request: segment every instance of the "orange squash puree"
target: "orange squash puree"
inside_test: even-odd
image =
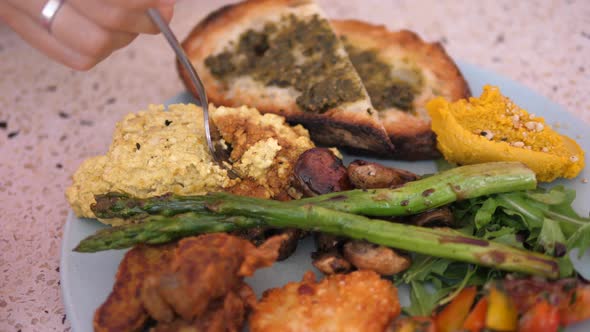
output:
[[[460,164],[470,164],[495,161],[521,161],[536,172],[538,180],[549,182],[559,177],[574,178],[584,167],[584,152],[574,140],[553,130],[542,117],[538,117],[526,111],[501,94],[499,88],[487,85],[479,98],[475,97],[451,103],[441,97],[433,98],[426,106],[432,120],[432,128],[437,136],[437,146],[448,161]]]

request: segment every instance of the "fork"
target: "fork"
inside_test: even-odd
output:
[[[218,129],[209,116],[208,101],[205,89],[200,78],[171,29],[156,9],[150,8],[147,11],[151,19],[156,25],[162,33],[174,51],[178,60],[187,72],[195,88],[202,108],[204,120],[205,134],[208,148],[213,158],[218,165],[227,170],[228,176],[233,179],[240,177],[236,170],[231,166],[229,151],[223,146],[222,137]]]

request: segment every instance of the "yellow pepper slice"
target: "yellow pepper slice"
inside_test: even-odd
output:
[[[511,299],[504,291],[499,289],[494,285],[490,290],[488,297],[488,304],[486,316],[486,327],[493,330],[505,332],[516,331],[518,326],[518,313]]]

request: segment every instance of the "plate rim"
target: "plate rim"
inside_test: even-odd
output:
[[[568,122],[571,128],[568,130],[584,130],[585,127],[590,130],[590,124],[583,120],[564,106],[552,100],[529,87],[513,79],[494,72],[484,67],[465,61],[456,59],[455,62],[467,81],[471,90],[474,95],[478,95],[471,84],[470,79],[465,73],[470,73],[485,77],[489,84],[498,85],[502,91],[515,89],[525,94],[524,98],[521,94],[520,98],[527,100],[538,100],[552,108],[560,111],[565,115],[564,122]],[[64,310],[71,327],[72,331],[79,332],[84,328],[80,326],[80,320],[76,313],[70,278],[74,276],[67,274],[69,261],[68,257],[71,253],[72,220],[80,220],[70,208],[64,225],[62,228],[62,238],[60,252],[60,285],[62,301],[64,305]],[[187,91],[182,91],[162,103],[167,105],[175,102],[190,95]],[[506,95],[511,98],[516,98],[516,96]],[[499,80],[504,84],[497,84]],[[590,328],[590,319],[587,323]],[[577,178],[571,180],[574,182]],[[585,167],[587,170],[590,166]]]

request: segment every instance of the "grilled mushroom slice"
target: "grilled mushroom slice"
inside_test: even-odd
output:
[[[328,149],[324,148],[313,148],[306,151],[300,155],[295,165],[292,184],[306,196],[311,196],[353,189],[348,178],[346,169],[341,160]]]
[[[320,232],[314,234],[314,238],[317,250],[321,252],[326,252],[334,250],[340,250],[344,242],[348,240],[347,238],[333,235],[324,233],[318,233]]]
[[[337,251],[333,250],[328,252],[318,252],[312,254],[312,264],[320,271],[326,275],[330,275],[338,273],[349,273],[352,269],[352,265],[340,255]]]
[[[390,248],[374,244],[360,240],[353,240],[344,244],[343,251],[344,258],[358,269],[363,269],[372,270],[382,275],[394,275],[407,269],[411,265],[411,261],[409,257],[399,254]]]
[[[400,186],[407,182],[417,180],[418,176],[411,172],[404,170],[395,168],[387,167],[378,163],[370,162],[362,160],[354,160],[348,167],[347,173],[350,181],[355,188],[364,189],[389,188]]]

